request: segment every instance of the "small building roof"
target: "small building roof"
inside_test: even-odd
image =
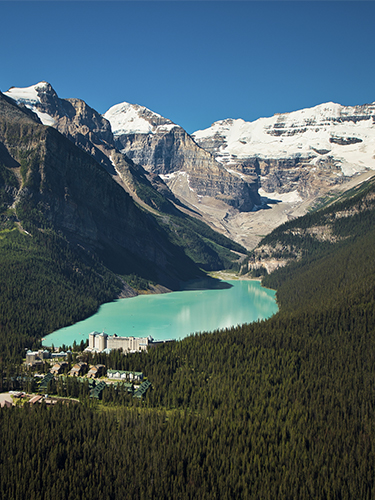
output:
[[[43,396],[39,395],[37,395],[33,397],[29,400],[30,405],[31,404],[36,404],[34,403],[40,402]]]

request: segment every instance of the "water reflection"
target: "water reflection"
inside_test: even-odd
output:
[[[213,278],[209,277],[204,278],[200,278],[195,280],[191,280],[186,282],[182,285],[182,291],[205,290],[209,290],[228,289],[234,286],[228,281],[223,281]]]

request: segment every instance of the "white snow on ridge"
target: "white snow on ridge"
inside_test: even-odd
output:
[[[180,126],[173,123],[169,123],[171,124],[167,124],[159,125],[156,130],[159,131],[163,132],[166,131],[170,131],[175,128]]]
[[[158,131],[168,131],[177,126],[169,120],[143,106],[124,102],[113,106],[103,115],[111,124],[113,135],[118,136],[124,134],[138,133],[143,134],[152,134]]]
[[[135,107],[131,104],[124,102],[111,107],[103,116],[111,123],[113,135],[119,135],[127,133],[152,133],[152,124],[140,116]]]
[[[13,99],[19,103],[24,103],[25,105],[29,104],[29,105],[41,102],[36,90],[42,84],[38,84],[25,88],[20,88],[14,87],[10,88],[7,92],[4,92],[4,94]]]
[[[38,95],[37,90],[42,90],[46,88],[48,82],[39,82],[39,83],[29,87],[23,88],[12,87],[7,91],[3,93],[17,102],[17,104],[23,104],[29,109],[36,113],[43,124],[47,126],[52,126],[56,123],[53,117],[46,113],[40,111],[36,106],[37,104],[41,104],[41,101]]]
[[[44,113],[40,111],[36,108],[35,107],[31,107],[27,105],[27,107],[37,114],[43,125],[50,126],[54,126],[56,122],[53,117],[46,113]]]
[[[281,159],[299,156],[309,158],[322,155],[322,151],[326,150],[325,154],[335,157],[342,157],[356,172],[364,167],[375,168],[375,124],[373,118],[375,114],[375,103],[366,106],[348,107],[333,103],[326,103],[314,107],[289,113],[275,115],[269,118],[261,118],[253,122],[247,122],[241,119],[229,119],[216,122],[206,130],[200,130],[191,135],[199,144],[206,140],[216,140],[222,141],[222,145],[215,154],[217,160],[225,164],[233,164],[242,159],[252,157]],[[330,138],[352,138],[354,137],[363,141],[355,144],[345,145],[330,142]],[[317,153],[314,149],[321,151]]]

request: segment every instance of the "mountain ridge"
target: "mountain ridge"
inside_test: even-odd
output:
[[[40,204],[47,218],[74,235],[78,231],[80,244],[90,247],[92,241],[96,249],[109,246],[103,241],[98,245],[98,238],[110,240],[112,252],[118,253],[115,247],[120,244],[120,254],[126,247],[134,268],[118,272],[128,274],[135,271],[142,276],[142,265],[136,265],[136,253],[142,261],[142,255],[151,262],[166,265],[171,256],[179,263],[182,279],[187,279],[198,272],[198,268],[194,271],[192,265],[194,259],[196,266],[211,270],[226,265],[230,265],[239,258],[234,254],[228,259],[228,249],[246,253],[244,249],[206,227],[203,221],[191,222],[189,213],[182,213],[178,207],[178,202],[161,180],[157,190],[153,186],[159,182],[156,178],[151,183],[143,169],[118,152],[111,143],[112,135],[108,137],[106,153],[109,153],[110,168],[103,162],[98,162],[96,151],[92,151],[92,137],[94,133],[82,122],[81,117],[97,121],[101,132],[101,117],[84,103],[71,100],[67,109],[72,111],[73,120],[64,122],[68,126],[61,133],[52,126],[43,126],[38,116],[23,106],[19,108],[14,100],[5,95],[2,102],[10,105],[1,110],[4,123],[4,132],[1,138],[0,154],[7,158],[6,168],[18,167],[22,194],[26,198],[32,196],[36,204]],[[48,84],[43,84],[42,91],[48,93],[58,111],[53,116],[60,119],[65,103],[55,96]],[[18,123],[21,117],[24,122],[27,115],[33,124],[33,130],[22,137]],[[14,137],[7,132],[9,118],[12,113],[17,115],[17,120],[11,125],[15,127]],[[168,271],[159,283],[174,288],[178,285],[174,277],[169,285],[165,281]],[[105,134],[111,134],[109,123],[103,117]],[[149,270],[146,274],[154,281],[158,281],[157,275]],[[85,136],[79,130],[82,126],[87,128]],[[129,230],[135,213],[137,221]],[[72,101],[74,105],[74,113],[69,106]],[[83,208],[82,204],[90,201],[89,205]],[[200,251],[194,249],[193,240]],[[223,245],[221,251],[215,244]],[[157,248],[162,249],[158,258]],[[35,190],[31,194],[29,184]],[[102,258],[107,258],[101,249]],[[93,201],[96,194],[99,201]],[[30,96],[30,88],[25,94]],[[153,246],[157,239],[159,243]],[[99,171],[102,179],[98,178]]]
[[[247,122],[241,119],[225,119],[214,123],[207,129],[188,134],[182,127],[141,105],[124,102],[113,106],[103,115],[96,116],[96,123],[102,122],[101,127],[92,122],[83,135],[79,130],[75,140],[78,145],[94,156],[114,175],[119,174],[130,193],[134,192],[134,176],[145,176],[155,189],[175,203],[181,203],[193,215],[197,214],[212,227],[249,249],[254,248],[265,234],[289,219],[303,214],[328,194],[345,190],[349,182],[360,181],[360,176],[375,169],[375,103],[350,107],[328,102],[313,107]],[[40,113],[48,111],[35,101],[35,94],[28,104],[25,98],[26,90],[10,89],[8,94],[19,99]],[[115,150],[122,152],[124,162],[119,169],[112,160]],[[76,107],[79,100],[67,99],[71,106]],[[72,126],[65,125],[64,134],[69,134]],[[46,82],[33,87],[48,88]],[[64,129],[61,117],[57,127]],[[56,120],[56,115],[51,115],[49,120]]]
[[[167,271],[169,256],[176,256],[174,248],[153,218],[136,206],[131,198],[92,157],[76,146],[52,127],[46,127],[27,115],[14,104],[8,103],[0,93],[1,115],[0,140],[2,144],[1,150],[7,152],[7,163],[4,167],[14,172],[19,180],[19,187],[13,203],[19,217],[30,221],[34,226],[42,228],[51,226],[62,230],[69,240],[90,251],[96,250],[114,271],[123,274],[131,272],[132,268],[119,262],[118,258],[122,253],[134,263],[138,260],[137,271],[142,273],[142,261],[147,269],[153,262],[156,272],[153,278],[168,286],[165,279],[169,273],[173,269],[174,265]],[[176,286],[175,276],[169,283],[172,287]],[[186,260],[187,269],[193,270]],[[180,249],[180,258],[184,259]]]

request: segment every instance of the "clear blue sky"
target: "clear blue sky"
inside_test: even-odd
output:
[[[347,105],[362,104],[375,101],[375,1],[314,1],[249,1],[113,1],[41,1],[0,1],[0,90],[5,91],[11,86],[29,86],[43,80],[50,82],[60,97],[79,97],[103,114],[110,106],[123,101],[141,104],[176,122],[190,132],[210,126],[214,121],[231,117],[250,121],[279,112],[286,112],[331,101]]]

